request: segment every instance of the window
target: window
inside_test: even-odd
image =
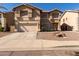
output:
[[[57,13],[53,13],[52,16],[54,18],[58,18],[59,14]]]
[[[28,11],[20,11],[20,16],[24,16],[28,15]]]
[[[41,18],[46,18],[44,19],[48,18],[48,14],[47,13],[43,13],[41,16]]]

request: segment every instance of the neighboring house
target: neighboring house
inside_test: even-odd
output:
[[[44,11],[36,7],[26,4],[27,5],[23,4],[18,6],[17,6],[13,8],[13,12],[10,12],[4,13],[5,17],[3,18],[5,18],[5,22],[3,23],[5,23],[4,27],[6,31],[12,31],[27,32],[31,32],[46,31],[55,31],[59,30],[58,27],[59,22],[61,14],[63,13],[57,9],[55,9],[51,11]]]
[[[14,18],[14,13],[10,12],[5,12],[7,13],[0,12],[0,24],[4,30],[5,31],[10,31],[10,26],[13,26],[11,25],[15,26],[14,23],[15,23]]]
[[[0,25],[1,23],[1,17],[2,13],[0,11]]]
[[[60,20],[59,27],[60,25],[60,30],[65,31],[79,31],[79,11],[75,11],[71,10],[73,11],[65,11],[62,16]]]
[[[2,12],[0,12],[0,23],[2,27],[3,28],[4,28],[6,24],[4,23],[6,22],[5,18],[5,14]]]
[[[0,30],[2,27],[1,22],[2,14],[0,11]]]
[[[7,12],[5,13],[6,25],[6,29],[5,27],[6,31],[14,31],[16,29],[14,28],[13,30],[12,26],[15,27],[15,23],[14,16],[14,12]]]

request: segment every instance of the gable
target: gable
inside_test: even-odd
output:
[[[55,10],[50,11],[50,13],[58,12],[59,13],[63,13],[63,12],[57,9],[53,9]]]
[[[31,9],[36,9],[40,11],[42,11],[40,9],[30,5],[26,4],[27,5],[23,4],[18,6],[17,6],[13,8],[13,12],[14,11],[18,9],[22,9],[26,8]]]
[[[66,11],[61,15],[61,19],[60,17],[61,20],[66,14],[71,14],[72,15],[74,13],[78,13],[76,12],[70,11]]]

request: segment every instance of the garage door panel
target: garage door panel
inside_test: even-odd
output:
[[[34,32],[38,31],[38,29],[37,24],[19,24],[19,31],[26,32]]]
[[[27,26],[37,26],[37,23],[29,23],[31,24],[27,23],[28,24],[24,23],[21,23],[18,25],[22,26],[20,25]]]

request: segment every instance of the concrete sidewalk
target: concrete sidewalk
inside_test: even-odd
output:
[[[48,40],[36,39],[36,34],[38,33],[30,33],[27,32],[23,33],[14,33],[10,35],[8,35],[4,37],[0,38],[0,51],[19,51],[32,50],[48,50],[59,49],[63,49],[61,48],[66,49],[79,49],[79,41],[60,41]]]

